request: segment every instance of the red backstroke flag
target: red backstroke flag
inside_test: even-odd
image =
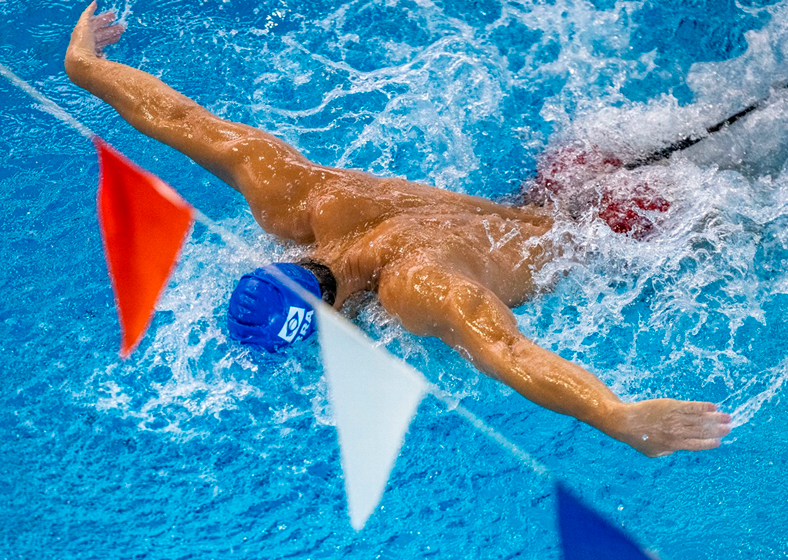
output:
[[[117,304],[122,333],[120,356],[126,358],[137,345],[151,321],[155,305],[173,269],[185,238],[194,220],[194,209],[179,196],[177,192],[157,177],[136,165],[97,137],[95,143],[98,153],[100,168],[100,179],[98,193],[98,213],[106,259]]]

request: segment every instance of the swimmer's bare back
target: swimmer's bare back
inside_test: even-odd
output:
[[[87,8],[74,29],[64,64],[71,80],[110,104],[135,128],[183,153],[243,194],[259,224],[270,233],[310,246],[313,257],[329,265],[338,282],[337,307],[355,290],[376,290],[385,309],[399,317],[406,328],[419,335],[439,337],[486,373],[508,385],[533,402],[557,412],[573,416],[650,456],[665,455],[677,450],[699,450],[717,447],[722,437],[730,432],[730,418],[711,403],[659,399],[625,404],[589,371],[533,344],[520,333],[510,308],[531,296],[533,270],[551,254],[539,239],[552,226],[552,218],[537,207],[514,208],[400,179],[382,179],[360,171],[336,169],[315,164],[278,138],[252,127],[222,120],[145,72],[105,59],[102,48],[119,40],[123,31],[110,12],[94,17],[95,2]]]

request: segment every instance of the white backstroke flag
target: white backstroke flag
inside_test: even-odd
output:
[[[380,501],[406,432],[427,387],[426,381],[421,374],[383,349],[375,347],[356,329],[324,305],[317,305],[318,329],[323,364],[328,380],[331,401],[338,434],[351,526],[360,531]]]

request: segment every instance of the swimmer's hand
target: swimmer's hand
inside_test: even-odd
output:
[[[720,445],[722,437],[730,433],[731,415],[718,412],[714,403],[680,401],[669,399],[655,399],[625,404],[625,412],[622,416],[620,426],[621,430],[612,435],[650,457],[665,456],[679,450],[689,450],[694,451],[712,449]]]
[[[79,63],[98,58],[104,58],[104,48],[117,42],[125,30],[125,25],[114,23],[117,15],[111,11],[103,13],[97,16],[93,15],[96,9],[96,3],[94,0],[83,12],[72,33],[66,56],[66,71],[70,76]]]

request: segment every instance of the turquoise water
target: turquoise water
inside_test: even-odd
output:
[[[551,488],[434,399],[422,403],[379,509],[359,535],[347,523],[336,439],[315,342],[274,357],[250,353],[228,340],[223,313],[235,278],[255,264],[299,255],[260,232],[237,194],[174,151],[142,137],[104,105],[69,83],[62,70],[63,53],[81,4],[7,1],[0,4],[0,60],[140,164],[160,175],[213,220],[246,240],[253,250],[239,252],[206,227],[197,225],[147,338],[129,362],[117,360],[118,328],[95,218],[97,167],[92,146],[0,80],[0,221],[4,226],[0,280],[0,556],[10,558],[459,558],[559,558]],[[751,103],[788,75],[788,4],[769,2],[326,2],[175,1],[117,4],[130,28],[111,58],[152,72],[218,114],[275,132],[320,163],[361,168],[493,198],[512,196],[533,174],[544,147],[579,138],[627,156],[675,140]],[[779,93],[765,110],[666,165],[640,170],[635,175],[661,187],[673,204],[657,235],[644,244],[613,233],[590,214],[553,232],[580,240],[576,249],[548,267],[539,280],[555,287],[517,310],[521,329],[538,342],[586,366],[627,399],[659,396],[713,400],[734,414],[737,427],[718,451],[650,460],[572,420],[544,411],[476,372],[443,344],[410,336],[370,298],[359,297],[353,306],[355,323],[551,469],[589,502],[666,559],[785,557],[788,543],[781,518],[788,496],[781,479],[787,460],[782,393],[786,374],[788,222],[786,103]]]

